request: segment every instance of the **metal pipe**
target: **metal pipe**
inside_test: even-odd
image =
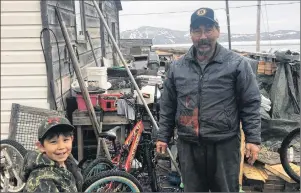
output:
[[[261,23],[260,25],[261,8],[261,0],[258,0],[257,3],[257,20],[256,35],[256,52],[260,52],[260,27]]]
[[[100,18],[100,19],[104,25],[113,44],[124,66],[138,94],[138,95],[143,103],[146,110],[150,117],[153,124],[158,131],[159,129],[159,128],[153,116],[152,115],[150,110],[145,100],[144,99],[142,94],[131,72],[127,65],[127,64],[116,42],[106,22],[104,17],[97,4],[95,0],[93,0],[94,6],[96,9]],[[177,165],[175,160],[169,148],[167,146],[167,151],[171,159],[171,160],[180,176],[181,176],[181,174],[180,170]]]
[[[227,20],[228,34],[228,40],[229,48],[231,51],[231,37],[230,24],[230,20],[229,9],[228,0],[226,0],[226,10]]]
[[[94,108],[91,102],[88,91],[81,73],[79,65],[76,56],[72,47],[71,41],[64,21],[63,21],[61,13],[57,6],[56,5],[55,9],[62,32],[63,35],[70,55],[74,70],[76,74],[80,88],[82,92],[85,101],[86,107],[87,105],[90,120],[96,137],[99,139],[99,135],[102,131],[97,121],[96,112],[95,114]],[[107,157],[109,158],[110,157],[108,149],[106,144],[104,140],[101,140],[102,142],[103,147]]]
[[[100,67],[101,66],[98,61],[96,57],[94,47],[92,43],[92,41],[90,35],[88,31],[86,31],[87,36],[89,41],[92,53],[96,64],[96,66]]]

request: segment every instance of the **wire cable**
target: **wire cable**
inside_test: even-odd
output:
[[[147,15],[162,14],[168,14],[185,13],[191,13],[195,11],[196,10],[188,10],[190,11],[186,10],[188,11],[180,11],[164,12],[148,13],[141,13],[125,14],[121,14],[119,15],[120,17],[125,16],[143,15]],[[273,3],[269,4],[264,4],[267,5],[279,5],[296,4],[300,4],[299,0],[298,2],[279,3],[271,4]],[[229,7],[229,9],[232,8],[240,8],[251,7],[255,7],[258,5],[248,5],[244,6],[239,6],[233,7]],[[225,10],[225,8],[215,8],[217,9],[212,9],[215,10]]]
[[[40,42],[42,49],[46,65],[46,70],[48,75],[49,69],[47,63],[45,51],[44,52],[44,47],[42,43],[43,32],[47,31],[45,30],[51,31],[55,39],[57,47],[59,61],[59,65],[60,81],[60,85],[61,97],[63,108],[65,111],[65,106],[63,98],[62,87],[62,77],[61,60],[60,56],[61,52],[59,51],[59,47],[57,38],[55,34],[52,29],[47,28],[43,28],[40,34]],[[56,111],[58,108],[56,102],[56,100],[54,92],[54,86],[50,83],[51,91],[54,99]]]

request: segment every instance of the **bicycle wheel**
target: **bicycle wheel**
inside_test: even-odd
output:
[[[295,182],[300,183],[300,170],[298,173],[294,170],[290,164],[290,162],[297,164],[295,165],[300,165],[300,128],[298,128],[292,131],[286,136],[281,145],[280,152],[280,157],[281,163],[283,167],[286,172]]]
[[[91,155],[86,157],[85,157],[78,163],[78,167],[83,170],[94,160],[96,159],[96,156],[95,155]]]
[[[144,191],[137,179],[133,176],[128,173],[121,171],[115,170],[117,171],[106,171],[99,173],[96,175],[89,178],[84,182],[83,187],[84,192],[140,192]]]
[[[91,162],[83,171],[83,175],[84,179],[86,179],[92,176],[94,176],[103,171],[105,171],[110,170],[114,168],[114,164],[109,160],[106,158],[102,158],[100,157]]]
[[[25,154],[26,156],[27,151],[21,144],[15,141],[7,139],[0,141],[1,157],[0,176],[1,174],[0,189],[2,193],[2,191],[15,192],[20,192],[24,188],[25,184],[22,180],[19,174],[20,174],[24,160]]]

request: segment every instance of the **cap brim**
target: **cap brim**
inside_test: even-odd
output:
[[[204,16],[203,17],[199,17],[199,18],[192,22],[190,26],[193,27],[199,27],[200,25],[213,24],[218,24],[216,21],[208,17]]]
[[[63,127],[62,130],[66,131],[64,130],[69,131],[70,130],[71,131],[75,130],[75,127],[71,125],[67,124],[56,124],[58,125],[54,125],[46,130],[39,138],[40,139],[44,137],[46,133],[52,129],[56,128],[57,127]]]

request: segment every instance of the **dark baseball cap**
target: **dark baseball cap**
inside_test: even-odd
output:
[[[219,24],[215,14],[213,10],[214,9],[206,8],[200,8],[194,12],[191,16],[191,22],[190,27],[195,28],[199,27],[202,24],[214,24],[218,26],[219,26]]]
[[[41,123],[38,130],[38,139],[42,139],[49,130],[55,127],[61,126],[62,130],[73,130],[75,129],[73,125],[71,125],[71,124],[67,118],[59,116],[51,116],[41,122]]]

